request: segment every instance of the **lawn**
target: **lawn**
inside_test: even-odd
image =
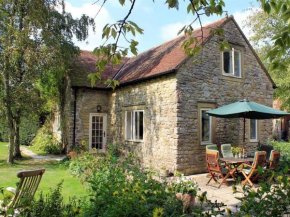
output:
[[[22,159],[24,160],[16,160],[14,165],[10,165],[6,164],[8,149],[7,143],[0,143],[0,187],[16,187],[16,183],[20,180],[16,177],[18,171],[23,170],[42,168],[45,168],[46,170],[41,181],[37,194],[42,190],[44,194],[48,192],[50,188],[55,188],[58,183],[64,180],[62,191],[65,201],[67,201],[69,197],[77,196],[78,197],[83,197],[88,195],[88,191],[81,185],[77,179],[69,174],[68,169],[59,163],[55,161],[37,161],[27,158]]]

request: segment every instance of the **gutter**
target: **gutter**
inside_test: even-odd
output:
[[[77,98],[77,93],[78,87],[74,87],[76,88],[73,88],[74,92],[74,112],[73,127],[73,147],[77,146],[76,145],[76,114]]]

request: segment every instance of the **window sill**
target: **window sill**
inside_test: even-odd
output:
[[[211,142],[201,142],[201,145],[210,145],[214,143]]]
[[[143,140],[125,140],[125,142],[136,142],[141,143],[145,141]]]
[[[256,143],[260,141],[257,140],[250,140],[250,143]]]
[[[242,77],[237,77],[229,75],[222,74],[222,75],[221,79],[231,81],[239,82],[243,82],[244,80],[244,78]]]

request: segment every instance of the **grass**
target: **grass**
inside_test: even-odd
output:
[[[17,172],[21,170],[25,170],[41,168],[45,168],[45,172],[39,186],[37,194],[41,191],[45,194],[49,192],[51,188],[55,188],[58,183],[64,180],[62,190],[62,194],[65,201],[68,201],[69,197],[77,196],[78,197],[83,197],[88,195],[88,192],[75,177],[71,176],[67,168],[62,164],[56,161],[36,161],[27,157],[21,160],[16,160],[14,165],[6,164],[8,149],[7,143],[0,143],[0,187],[15,187],[19,179],[17,177]]]

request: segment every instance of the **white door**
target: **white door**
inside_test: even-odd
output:
[[[106,140],[107,134],[106,136],[107,122],[107,114],[101,113],[91,113],[90,116],[90,142],[89,140],[90,146],[90,151],[92,151],[94,149],[104,150],[106,146]]]

